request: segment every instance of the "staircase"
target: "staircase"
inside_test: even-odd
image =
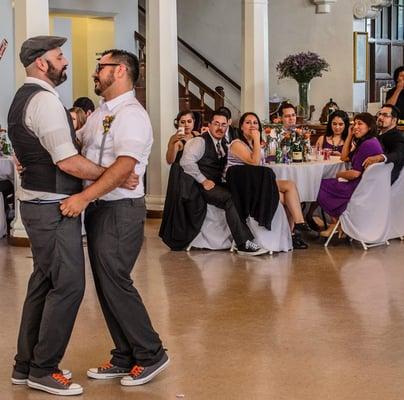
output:
[[[179,110],[189,109],[195,112],[199,112],[203,123],[208,122],[209,115],[214,110],[207,104],[207,100],[216,109],[224,105],[224,101],[225,95],[223,87],[218,86],[213,89],[209,87],[181,65],[178,65],[179,81],[178,85],[179,95]],[[136,95],[140,103],[145,107],[146,105],[146,40],[139,32],[134,32],[134,38],[138,45],[139,51],[138,57],[139,57],[140,72],[138,81],[136,85]],[[197,88],[197,93],[190,91],[190,84]]]

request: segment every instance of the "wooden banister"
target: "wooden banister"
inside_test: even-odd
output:
[[[223,87],[219,86],[213,90],[204,83],[189,71],[180,65],[178,65],[178,71],[184,82],[184,95],[180,98],[184,103],[186,108],[192,109],[191,104],[191,94],[189,90],[189,83],[193,84],[198,88],[200,97],[199,98],[199,103],[197,111],[201,113],[203,121],[206,115],[207,117],[205,95],[210,96],[213,100],[215,109],[216,109],[224,105],[224,99],[225,95]],[[146,40],[141,34],[135,31],[134,34],[134,38],[139,44],[139,54],[140,74],[137,86],[141,87],[145,87],[145,79],[146,69],[145,65],[146,55]]]
[[[206,68],[210,68],[232,85],[234,87],[238,90],[241,91],[241,86],[237,83],[235,81],[222,71],[214,64],[205,57],[184,40],[178,36],[177,37],[178,42],[186,48],[196,56],[205,64]],[[138,8],[143,14],[146,14],[146,9],[139,5]]]

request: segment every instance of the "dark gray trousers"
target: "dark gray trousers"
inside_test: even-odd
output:
[[[31,243],[31,248],[33,256],[34,270],[29,280],[27,294],[24,304],[19,334],[15,369],[23,373],[28,373],[36,377],[41,377],[55,371],[64,354],[70,338],[74,323],[84,292],[85,285],[84,262],[81,234],[81,219],[63,217],[59,210],[59,203],[49,204],[35,204],[22,202],[20,207],[22,220]]]
[[[226,221],[232,234],[234,240],[237,246],[243,245],[248,240],[252,240],[255,238],[244,221],[241,220],[233,201],[230,191],[224,187],[216,184],[215,187],[208,191],[201,188],[202,194],[206,202],[215,206],[221,209],[224,209],[226,217]]]
[[[153,328],[146,309],[138,292],[134,286],[130,275],[140,251],[143,242],[146,211],[143,197],[139,199],[125,199],[114,201],[97,201],[89,205],[86,211],[85,220],[89,256],[97,293],[104,316],[115,346],[111,352],[112,356],[111,363],[120,367],[129,368],[136,364],[143,366],[149,366],[159,361],[164,353],[160,338]]]

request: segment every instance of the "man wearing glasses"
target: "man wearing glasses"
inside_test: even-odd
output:
[[[226,220],[237,247],[238,254],[251,255],[255,256],[268,253],[253,242],[254,237],[244,221],[241,220],[232,199],[230,192],[223,186],[222,181],[223,174],[227,159],[227,145],[224,137],[228,126],[228,121],[227,114],[222,111],[215,111],[212,115],[208,126],[209,131],[187,142],[180,163],[183,168],[185,173],[193,177],[200,185],[201,193],[206,203],[211,204],[221,209],[225,209]]]
[[[379,130],[379,134],[378,138],[382,145],[384,150],[384,154],[377,155],[369,157],[363,162],[363,166],[366,168],[374,163],[381,162],[394,163],[394,165],[391,176],[391,183],[393,184],[397,179],[404,165],[404,133],[399,131],[397,128],[397,123],[399,115],[399,110],[396,106],[389,104],[384,104],[381,109],[377,114],[377,123]]]
[[[135,97],[133,89],[139,74],[139,62],[135,55],[123,50],[111,49],[103,53],[93,75],[95,93],[102,97],[100,105],[89,117],[85,125],[80,132],[83,145],[82,152],[84,156],[107,169],[97,181],[85,181],[85,190],[61,202],[62,214],[73,218],[86,208],[85,223],[89,256],[97,293],[106,322],[115,346],[110,360],[98,368],[90,368],[87,372],[88,377],[101,380],[119,378],[123,386],[137,386],[150,381],[168,365],[169,360],[158,334],[153,328],[146,309],[138,292],[134,286],[130,275],[142,246],[144,235],[144,223],[146,215],[143,178],[153,140],[151,123],[148,114]],[[132,190],[120,187],[133,172],[140,178]]]

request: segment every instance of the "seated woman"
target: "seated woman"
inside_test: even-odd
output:
[[[69,111],[73,122],[73,126],[75,130],[76,131],[80,130],[85,124],[86,122],[87,116],[85,112],[79,107],[72,107]]]
[[[227,168],[236,165],[241,165],[245,164],[258,166],[263,164],[263,156],[260,143],[261,139],[261,133],[262,127],[258,117],[255,113],[247,112],[241,116],[239,123],[239,128],[242,136],[229,144],[228,155]],[[284,206],[288,217],[290,228],[292,233],[293,245],[294,249],[306,249],[308,246],[301,238],[300,232],[310,230],[304,220],[300,203],[298,192],[294,182],[287,180],[276,180],[279,193],[279,199]]]
[[[349,118],[347,113],[341,110],[337,110],[331,114],[328,120],[326,131],[326,133],[318,138],[315,146],[316,150],[329,149],[331,150],[331,155],[340,156],[342,151],[343,145],[347,137],[349,128]],[[313,217],[314,212],[318,206],[318,202],[313,202],[310,207],[306,215],[306,220],[310,227],[315,231],[320,231],[321,222],[317,221],[317,223]]]
[[[189,220],[188,216],[198,214],[196,210],[188,210],[188,203],[184,202],[182,197],[187,185],[186,179],[193,179],[184,173],[179,163],[186,142],[200,134],[199,132],[195,130],[196,116],[190,109],[179,112],[174,122],[174,126],[178,130],[170,137],[166,153],[166,162],[171,165],[168,179],[166,195],[161,225],[159,231],[159,235],[168,246],[174,250],[180,250],[186,247],[187,239],[194,236],[197,230]],[[193,204],[189,207],[198,207]]]
[[[344,142],[347,138],[349,126],[349,118],[346,112],[341,110],[337,110],[330,115],[327,125],[326,132],[323,136],[319,137],[315,146],[317,150],[320,149],[329,149],[333,152],[330,154],[340,156],[341,154]]]
[[[174,162],[178,162],[181,157],[184,146],[186,142],[196,136],[200,135],[199,131],[194,130],[196,119],[195,114],[190,110],[185,110],[179,112],[174,122],[174,126],[178,130],[170,137],[166,154],[166,160],[168,164],[173,164]]]
[[[337,218],[344,212],[351,197],[361,178],[364,168],[362,164],[367,157],[383,153],[383,150],[377,137],[377,131],[376,122],[373,116],[368,113],[361,113],[355,116],[353,127],[350,129],[342,150],[341,161],[351,161],[352,168],[349,170],[338,172],[335,179],[322,179],[317,201],[324,211],[332,217],[333,223],[329,225],[328,229],[320,233],[321,236],[328,237],[334,228]]]

